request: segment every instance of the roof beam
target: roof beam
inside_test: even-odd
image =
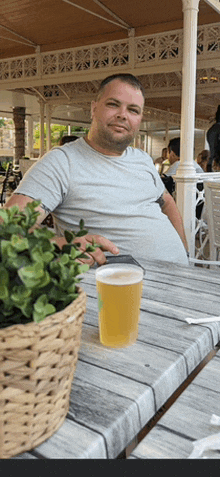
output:
[[[98,0],[91,0],[95,3],[108,13],[110,15],[113,17],[123,25],[128,28],[129,28],[130,30],[131,26],[125,22],[113,12],[108,8],[104,5],[103,4],[103,3]]]
[[[25,44],[34,47],[35,49],[38,45],[30,40],[15,32],[7,27],[6,27],[1,24],[0,23],[0,28],[1,28],[9,32],[17,37],[21,39],[21,40],[14,39],[10,38],[4,38],[11,41],[16,41],[20,43],[24,43]],[[22,40],[24,41],[21,41]]]
[[[204,1],[208,4],[212,7],[213,7],[213,9],[219,13],[220,13],[220,4],[219,0],[206,0]]]
[[[64,2],[69,4],[86,12],[108,22],[112,23],[125,29],[128,30],[131,28],[124,25],[123,24],[109,19],[87,9],[70,1],[71,0],[61,0]]]

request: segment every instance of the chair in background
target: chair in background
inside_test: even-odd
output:
[[[6,200],[6,194],[9,181],[9,178],[12,172],[12,168],[13,166],[11,162],[8,165],[4,181],[2,185],[2,189],[0,195],[0,205],[3,206],[5,204]]]
[[[207,215],[207,219],[209,235],[210,253],[210,261],[219,261],[220,241],[220,182],[216,181],[204,181],[205,196],[205,200]]]

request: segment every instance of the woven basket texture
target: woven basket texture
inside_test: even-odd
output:
[[[35,447],[51,436],[62,425],[69,408],[69,395],[78,357],[81,335],[82,324],[86,307],[86,293],[79,287],[79,297],[63,310],[54,314],[37,324],[33,322],[23,325],[14,325],[0,330],[0,458],[9,458]]]

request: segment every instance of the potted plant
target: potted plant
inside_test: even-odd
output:
[[[67,244],[60,249],[53,241],[54,233],[45,227],[33,229],[38,215],[36,208],[41,202],[35,201],[28,203],[23,212],[16,206],[0,210],[0,240],[0,391],[2,429],[0,433],[0,458],[7,458],[35,447],[53,434],[63,422],[68,411],[70,390],[77,360],[81,334],[81,328],[85,310],[86,293],[79,287],[80,275],[89,269],[88,265],[80,264],[78,260],[87,257],[73,240],[88,233],[84,228],[84,221],[80,221],[78,233],[65,231]],[[95,251],[96,243],[87,246],[86,251]]]

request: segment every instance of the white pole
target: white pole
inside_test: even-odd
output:
[[[39,157],[42,157],[44,153],[44,102],[42,101],[40,101],[40,152],[39,150],[40,154]]]
[[[46,104],[46,147],[47,153],[51,148],[51,106],[50,104]]]
[[[176,195],[177,205],[182,217],[191,256],[194,256],[195,246],[195,211],[196,189],[196,172],[193,165],[194,151],[194,136],[195,114],[196,71],[197,49],[197,25],[199,0],[182,0],[183,6],[183,15],[184,19],[183,28],[183,55],[182,78],[182,91],[181,114],[181,135],[180,162],[175,179],[177,183],[177,193]]]
[[[184,21],[183,26],[183,54],[182,77],[182,89],[181,112],[181,135],[180,164],[177,175],[195,175],[195,170],[193,166],[194,150],[194,138],[195,116],[196,75],[197,49],[197,21],[199,0],[182,0]]]

